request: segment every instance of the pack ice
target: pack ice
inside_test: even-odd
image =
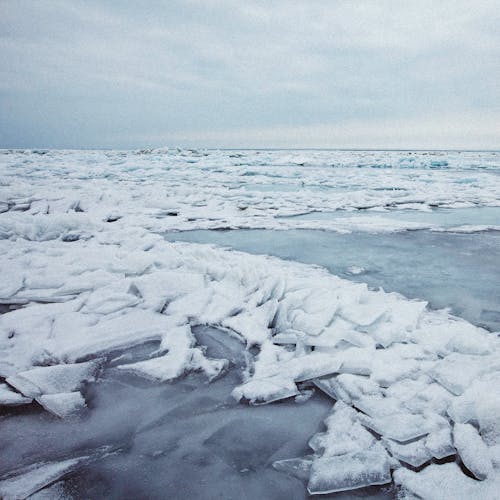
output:
[[[240,338],[248,350],[242,383],[233,389],[233,397],[245,404],[268,404],[291,397],[305,404],[313,386],[332,399],[332,409],[322,432],[310,437],[310,455],[275,462],[276,469],[307,479],[310,495],[339,492],[373,485],[396,484],[403,494],[423,498],[494,498],[500,486],[500,341],[498,336],[442,311],[429,310],[425,303],[344,280],[316,267],[263,256],[254,256],[207,245],[168,243],[156,232],[167,228],[216,227],[253,224],[257,220],[272,228],[278,219],[270,214],[272,201],[262,195],[249,198],[223,184],[234,165],[225,165],[199,193],[187,184],[202,184],[203,169],[190,169],[174,154],[168,179],[175,185],[170,197],[160,196],[155,175],[165,179],[161,161],[147,160],[153,171],[148,171],[141,156],[126,157],[113,184],[102,168],[102,153],[87,153],[87,167],[79,170],[70,163],[75,153],[49,153],[32,165],[33,155],[20,152],[3,155],[1,167],[12,166],[0,189],[3,211],[0,215],[0,302],[9,308],[0,319],[0,406],[38,404],[58,418],[75,418],[85,410],[85,387],[99,378],[100,369],[112,359],[119,369],[160,382],[171,381],[191,371],[203,372],[209,381],[223,375],[229,360],[209,358],[192,333],[193,326],[211,325]],[[81,460],[69,458],[56,463],[34,465],[29,471],[13,471],[0,480],[0,490],[6,498],[22,498],[58,479]],[[485,203],[494,201],[485,176],[478,189],[466,185],[443,196],[443,189],[426,191],[426,200],[445,197],[447,203],[466,202],[481,194]],[[125,349],[155,341],[157,349],[139,361],[116,355]],[[63,167],[70,182],[59,182],[56,191],[40,170]],[[389,203],[382,189],[356,203]],[[278,213],[291,209],[291,198],[277,199]],[[408,169],[394,174],[398,182],[409,185]],[[316,166],[307,174],[319,178],[323,167]],[[347,201],[339,194],[332,203],[337,207]],[[443,182],[453,184],[458,177],[451,172]],[[142,182],[132,182],[141,168]],[[222,161],[209,155],[206,163]],[[325,206],[318,196],[311,203]],[[15,179],[14,173],[23,172],[25,178]],[[306,201],[295,198],[296,207]],[[111,152],[105,162],[116,159]],[[407,203],[417,195],[401,199]],[[135,170],[127,170],[136,161]]]

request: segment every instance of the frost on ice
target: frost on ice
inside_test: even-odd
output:
[[[283,217],[311,205],[323,210],[385,208],[391,203],[429,205],[479,202],[494,205],[497,179],[486,170],[474,186],[458,184],[454,170],[442,175],[442,186],[430,188],[411,179],[411,165],[393,172],[400,191],[386,191],[381,176],[368,175],[380,190],[368,190],[346,197],[341,191],[326,197],[319,191],[269,200],[264,193],[248,196],[249,187],[229,187],[230,169],[252,170],[227,164],[201,192],[193,188],[205,174],[183,166],[169,174],[178,180],[168,198],[158,195],[157,181],[162,175],[160,167],[142,170],[142,183],[129,183],[136,171],[121,165],[120,189],[115,189],[93,163],[79,170],[68,165],[68,184],[59,185],[56,197],[47,177],[16,180],[11,173],[22,171],[23,152],[2,158],[1,169],[9,173],[0,189],[1,303],[9,308],[0,318],[0,406],[36,404],[62,419],[86,412],[85,385],[99,379],[100,368],[112,360],[117,369],[160,382],[171,381],[191,371],[201,371],[209,381],[223,374],[230,361],[221,357],[211,358],[197,342],[191,328],[200,325],[212,325],[240,339],[247,349],[242,382],[231,391],[236,399],[253,404],[267,404],[293,397],[306,403],[313,386],[332,399],[332,411],[325,421],[325,430],[311,437],[309,455],[275,461],[274,468],[307,479],[310,494],[322,494],[393,482],[410,495],[440,499],[440,491],[453,498],[493,498],[500,481],[500,342],[498,336],[442,311],[430,311],[424,303],[338,278],[317,267],[230,251],[206,245],[167,243],[157,232],[198,227],[300,227],[300,223]],[[0,490],[5,497],[26,497],[65,474],[78,464],[79,458],[13,472],[0,480]],[[139,359],[129,360],[119,352],[153,342],[157,349]],[[340,183],[365,182],[354,168],[339,174]],[[66,153],[52,153],[42,160],[49,168],[67,160]],[[322,163],[307,171],[312,184],[324,175]],[[334,222],[338,231],[353,227],[353,221]],[[266,185],[270,180],[259,174],[250,176]],[[84,179],[92,178],[85,189],[75,190]],[[313,156],[318,164],[325,158]]]

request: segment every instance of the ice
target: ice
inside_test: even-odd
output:
[[[407,469],[401,468],[395,471],[393,475],[395,483],[399,485],[405,490],[413,495],[430,500],[446,500],[451,498],[459,500],[467,500],[472,498],[483,499],[494,499],[498,497],[498,489],[500,485],[500,476],[496,476],[490,480],[481,482],[464,475],[456,463],[447,463],[442,465],[432,464],[420,472],[417,473]]]
[[[309,446],[318,454],[324,457],[331,456],[340,456],[349,453],[361,452],[375,447],[376,443],[374,436],[360,425],[357,412],[350,407],[341,402],[337,402],[334,406],[332,413],[325,419],[326,432],[314,435],[309,442]]]
[[[402,443],[419,438],[428,434],[434,427],[433,423],[421,415],[417,415],[409,413],[398,413],[396,412],[384,417],[378,417],[374,418],[368,417],[364,417],[360,419],[363,425],[384,437],[395,440]]]
[[[388,236],[380,234],[368,235],[361,233],[337,234],[327,231],[290,229],[286,231],[271,230],[193,231],[165,234],[168,241],[180,241],[213,243],[256,254],[266,254],[325,267],[335,274],[348,279],[366,283],[374,289],[381,287],[402,293],[407,297],[426,299],[432,308],[451,307],[452,312],[477,325],[485,326],[492,331],[500,330],[500,316],[496,299],[500,292],[498,284],[500,280],[497,263],[499,256],[500,232],[491,232],[472,235],[451,235],[447,233],[413,232],[409,234],[398,233]],[[424,318],[420,318],[423,327],[413,332],[399,331],[389,328],[388,341],[394,334],[407,339],[418,332],[419,338],[425,337],[429,347],[434,344],[447,354],[446,344],[453,336],[449,315],[443,314],[443,322],[446,326],[446,332],[441,328],[427,324]],[[345,267],[352,263],[360,264],[368,270],[365,274],[355,276],[345,273]],[[408,279],[408,262],[418,262],[418,270]],[[456,322],[457,333],[465,324]],[[477,259],[478,254],[482,254],[482,259]]]
[[[379,485],[386,484],[391,482],[390,463],[387,455],[381,453],[365,451],[367,452],[348,453],[344,455],[321,458],[314,461],[311,467],[311,474],[308,485],[308,490],[311,495],[331,493],[356,489],[372,485]]]
[[[453,455],[455,454],[455,449],[452,442],[452,436],[450,428],[443,428],[436,431],[430,433],[425,440],[425,445],[426,449],[430,452],[433,457],[439,460]]]
[[[488,448],[475,428],[469,424],[463,424],[457,423],[453,429],[453,441],[459,455],[464,465],[477,479],[482,480],[486,479],[493,471],[493,467],[489,455]]]
[[[32,402],[32,398],[26,397],[19,393],[14,391],[10,386],[4,383],[0,383],[0,406],[16,406],[21,405],[28,404]]]
[[[160,382],[163,382],[177,378],[189,370],[201,370],[206,374],[209,380],[211,380],[218,376],[227,367],[227,360],[207,359],[199,349],[175,349],[162,356],[155,357],[148,360],[121,365],[117,368],[138,374]]]
[[[84,456],[82,457],[68,459],[60,462],[56,462],[37,464],[30,467],[26,470],[21,470],[14,476],[0,481],[0,494],[5,500],[24,499],[28,497],[73,471],[90,457]]]
[[[293,458],[289,459],[275,461],[272,465],[277,470],[293,476],[303,480],[309,480],[310,472],[312,464],[312,459],[304,458]]]
[[[36,441],[39,463],[79,455],[84,446],[76,434],[90,432],[89,441],[118,442],[131,454],[115,462],[111,472],[96,466],[93,477],[112,477],[111,485],[125,495],[126,483],[138,497],[145,485],[141,475],[148,470],[149,478],[167,473],[196,497],[204,492],[185,470],[196,470],[218,493],[232,491],[240,475],[254,475],[252,492],[283,498],[281,484],[292,484],[300,497],[295,476],[276,479],[271,463],[309,479],[312,494],[391,482],[390,467],[418,467],[459,454],[464,465],[486,485],[496,481],[500,437],[498,384],[500,338],[486,329],[498,324],[497,255],[498,231],[464,234],[449,231],[464,224],[469,232],[485,226],[493,228],[498,213],[498,159],[493,153],[319,152],[205,152],[164,150],[146,152],[4,152],[0,157],[0,249],[2,256],[0,335],[0,401],[28,403],[32,398],[55,416],[76,416],[85,406],[81,389],[90,403],[84,419],[58,419],[38,416],[42,410],[37,405],[5,410],[9,430],[19,421],[23,432],[2,434],[9,452],[2,456],[2,473],[9,478],[16,462],[25,465]],[[330,402],[313,391],[313,384],[337,401],[322,430],[318,429],[320,416],[310,417],[309,407]],[[183,235],[190,243],[168,243],[163,234],[174,231],[229,228],[254,229],[246,232],[223,231]],[[255,253],[278,255],[286,260],[193,243],[199,237],[224,245],[238,243]],[[219,327],[219,336],[205,347],[197,329]],[[292,426],[275,417],[284,408],[292,418]],[[418,472],[422,481],[435,470],[434,463]],[[408,491],[413,489],[413,476],[400,472]],[[314,456],[303,458],[305,443],[309,440]],[[236,351],[222,339],[239,339]],[[445,306],[476,324],[455,317]],[[475,180],[463,183],[464,171]],[[383,289],[403,292],[418,301]],[[254,481],[267,477],[258,490]],[[237,405],[232,397],[252,405]],[[156,497],[162,488],[148,491]]]
[[[45,394],[56,394],[66,392],[71,392],[80,389],[83,382],[94,381],[99,368],[99,362],[90,361],[85,363],[59,365],[44,367],[38,367],[24,372],[20,372],[13,376],[7,378],[7,383],[16,389],[27,397],[33,398]]]
[[[242,385],[235,388],[232,392],[233,397],[238,401],[243,398],[253,403],[271,403],[278,400],[285,399],[298,395],[299,392],[293,380],[284,376],[278,375],[260,379],[254,378]]]
[[[44,409],[56,416],[62,418],[66,418],[77,414],[87,407],[84,398],[79,391],[74,392],[51,394],[47,394],[37,397],[36,400]]]
[[[430,450],[428,449],[424,440],[420,440],[405,444],[398,443],[389,439],[384,442],[393,457],[410,465],[413,467],[419,467],[431,460],[433,456]]]
[[[448,356],[442,361],[438,362],[433,369],[429,372],[432,377],[452,393],[459,396],[471,385],[473,381],[481,375],[490,371],[500,371],[500,359],[498,355],[482,356],[465,355],[457,353],[453,353]]]

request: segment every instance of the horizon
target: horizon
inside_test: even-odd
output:
[[[427,152],[431,153],[438,152],[479,153],[483,152],[488,153],[500,153],[500,148],[469,149],[451,148],[350,148],[310,147],[265,147],[261,148],[257,147],[233,147],[229,148],[219,147],[192,147],[170,146],[152,147],[109,148],[77,147],[54,148],[36,147],[0,147],[0,151],[10,152],[21,151],[29,151],[33,152],[42,151],[100,151],[133,152],[166,150],[193,151],[335,151],[358,152]]]

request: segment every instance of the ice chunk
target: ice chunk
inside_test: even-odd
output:
[[[392,456],[414,467],[419,467],[432,459],[432,454],[426,446],[425,441],[423,439],[404,444],[388,439],[383,442]]]
[[[381,417],[385,417],[395,413],[399,413],[403,410],[401,403],[398,399],[377,394],[375,395],[364,395],[353,401],[353,405],[364,413],[374,418]]]
[[[482,437],[489,444],[500,443],[500,420],[498,417],[500,410],[500,372],[496,372],[483,375],[472,383],[461,396],[454,398],[448,409],[449,416],[457,423],[466,423],[470,421],[478,422]]]
[[[37,397],[36,401],[46,410],[58,417],[64,418],[78,414],[82,410],[86,407],[85,401],[80,392],[71,392],[67,393],[48,394]]]
[[[16,406],[26,404],[32,403],[32,398],[26,397],[19,393],[12,390],[8,385],[4,383],[0,383],[0,406],[4,405],[5,406]]]
[[[350,404],[351,400],[349,396],[340,386],[337,381],[335,377],[330,378],[325,378],[317,379],[313,380],[314,385],[322,391],[333,399],[338,401],[342,401],[345,403]]]
[[[302,458],[294,458],[290,459],[280,460],[273,462],[273,468],[279,471],[298,478],[303,480],[307,480],[309,479],[311,467],[313,462],[312,457],[306,457]]]
[[[455,454],[455,449],[452,443],[452,436],[450,427],[446,427],[432,432],[425,438],[425,446],[429,451],[433,457],[439,460]]]
[[[177,378],[183,374],[187,369],[191,360],[192,354],[189,348],[184,350],[174,350],[162,356],[155,357],[147,360],[121,365],[117,367],[123,370],[132,372],[140,376],[144,376],[153,380],[162,381],[167,381]]]
[[[233,397],[238,401],[244,398],[254,404],[265,403],[269,403],[298,395],[300,392],[297,388],[292,378],[290,378],[280,375],[277,375],[266,378],[254,378],[235,388],[232,392]]]
[[[371,377],[376,383],[383,387],[388,387],[392,384],[402,379],[415,377],[420,368],[420,363],[415,359],[408,358],[393,346],[387,349],[376,349],[374,356]]]
[[[205,373],[209,380],[211,381],[216,378],[226,369],[228,365],[228,361],[224,359],[217,359],[209,358],[205,357],[201,349],[199,348],[193,348],[192,351],[192,355],[190,364],[189,368],[195,370],[200,370]]]
[[[58,462],[52,462],[34,465],[26,469],[20,471],[14,476],[0,481],[0,495],[4,500],[17,499],[24,499],[35,493],[43,488],[75,470],[77,467],[89,457],[80,457]]]
[[[72,392],[78,390],[84,381],[94,381],[99,369],[100,363],[96,361],[90,361],[85,363],[65,364],[34,368],[7,378],[7,383],[28,397],[34,398],[43,394],[55,394],[65,392]]]
[[[433,428],[435,424],[428,419],[421,415],[416,415],[409,413],[394,413],[384,417],[373,418],[363,415],[359,417],[362,424],[384,437],[392,439],[403,443],[427,435]]]
[[[281,364],[280,369],[283,373],[291,375],[297,382],[311,379],[338,372],[342,364],[342,360],[335,356],[332,356],[328,354],[314,352],[309,355],[297,357]]]
[[[0,302],[5,301],[17,293],[23,286],[23,277],[22,268],[18,268],[10,269],[6,267],[2,266],[1,270],[2,280],[0,287]]]
[[[356,400],[366,395],[372,396],[381,394],[381,389],[378,384],[368,377],[350,374],[341,374],[335,378],[341,390],[347,394],[350,400]]]
[[[343,342],[347,342],[357,347],[373,346],[374,343],[370,336],[364,333],[357,331],[352,323],[337,316],[330,325],[325,328],[319,335],[315,336],[308,335],[304,340],[306,345],[317,346],[335,346]]]
[[[500,370],[500,358],[494,355],[488,356],[478,356],[455,353],[452,353],[442,360],[438,361],[429,373],[434,379],[455,395],[461,395],[471,384],[476,379],[481,375],[490,371]]]
[[[323,457],[315,460],[312,465],[310,478],[307,489],[311,495],[333,493],[343,491],[351,490],[372,485],[379,485],[386,484],[391,482],[390,464],[389,457],[385,454],[376,452],[364,451],[363,452],[351,453],[338,456]]]
[[[339,372],[341,373],[345,373],[361,375],[370,375],[372,372],[372,365],[375,354],[374,349],[370,348],[366,348],[350,347],[337,354],[337,356],[342,363]]]
[[[483,355],[491,353],[492,343],[486,332],[464,321],[459,321],[460,327],[453,337],[448,342],[445,347],[448,351],[453,351],[464,354],[477,355]]]
[[[455,424],[453,431],[453,437],[455,446],[464,466],[479,480],[484,480],[492,473],[493,469],[492,463],[489,454],[488,448],[475,428],[469,424]]]
[[[498,493],[500,485],[500,476],[495,476],[494,480],[489,480],[481,482],[473,479],[463,474],[459,466],[455,463],[447,463],[442,465],[432,464],[421,471],[417,473],[402,467],[394,472],[393,477],[396,484],[400,486],[407,492],[420,498],[428,500],[445,500],[452,499],[456,500],[483,499],[493,499],[498,498]]]

